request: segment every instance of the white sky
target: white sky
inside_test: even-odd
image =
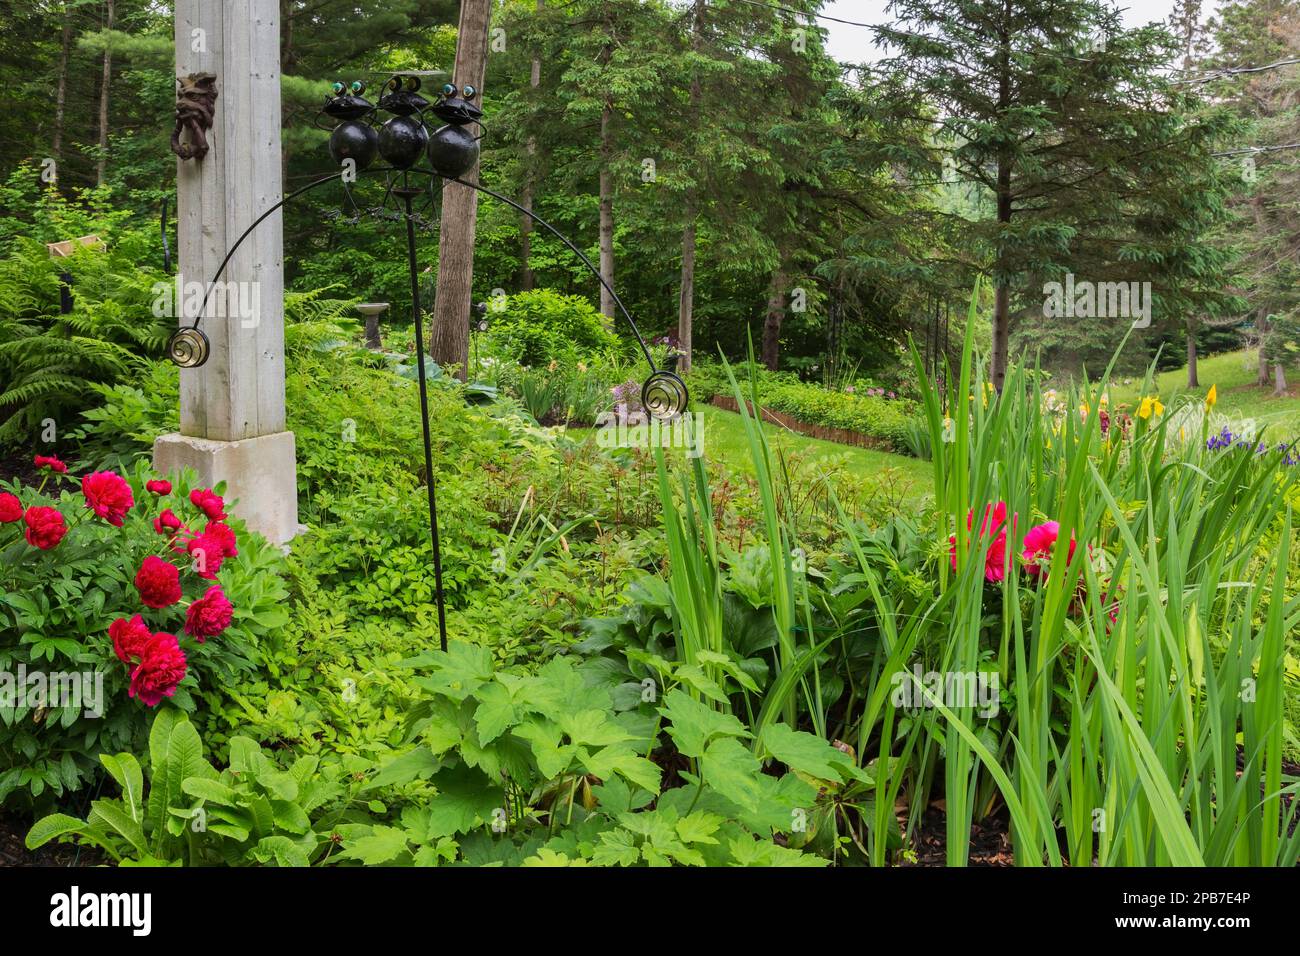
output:
[[[872,30],[824,20],[820,24],[829,31],[828,52],[838,60],[845,62],[870,62],[881,58],[883,54],[872,42]],[[875,24],[883,23],[890,19],[886,13],[889,0],[830,0],[822,10],[823,14],[843,19]],[[1173,8],[1173,0],[1118,0],[1126,26],[1140,26],[1155,21],[1165,21]],[[1204,17],[1208,17],[1217,3],[1205,3]]]

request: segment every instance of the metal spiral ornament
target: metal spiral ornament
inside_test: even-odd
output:
[[[677,418],[686,410],[689,399],[688,389],[682,380],[674,373],[664,370],[656,370],[644,382],[641,393],[642,405],[653,418],[660,420],[671,420]]]
[[[210,343],[206,335],[196,327],[186,327],[177,330],[169,339],[167,349],[169,359],[180,368],[196,368],[201,366],[209,359]]]

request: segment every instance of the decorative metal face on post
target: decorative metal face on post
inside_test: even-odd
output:
[[[429,139],[429,135],[420,115],[428,106],[428,101],[418,94],[421,83],[417,76],[395,76],[385,86],[386,91],[379,101],[379,109],[395,114],[379,130],[379,151],[382,157],[398,170],[408,170],[418,161]]]
[[[471,102],[477,92],[471,84],[459,89],[449,82],[442,88],[442,96],[430,111],[447,123],[431,135],[427,150],[429,162],[434,170],[445,176],[459,177],[473,169],[478,160],[480,148],[477,137],[471,136],[463,127],[471,123],[480,123],[483,111]]]
[[[329,153],[336,164],[341,164],[347,159],[353,159],[358,170],[364,170],[371,165],[378,151],[379,136],[373,126],[363,121],[375,113],[375,106],[363,97],[366,87],[363,81],[355,81],[348,86],[340,82],[333,83],[334,97],[328,97],[322,111],[326,115],[342,121],[334,128],[329,140]]]

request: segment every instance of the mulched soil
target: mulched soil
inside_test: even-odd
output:
[[[34,851],[26,849],[25,838],[30,826],[29,817],[13,814],[0,814],[0,866],[17,867],[89,867],[107,865],[110,861],[102,854],[93,848],[50,842]]]
[[[36,486],[40,481],[38,469],[33,465],[33,454],[27,450],[18,451],[0,452],[0,480],[9,480],[16,479],[25,485]]]
[[[1014,867],[1014,858],[1009,838],[1008,820],[1000,814],[994,814],[980,823],[972,823],[969,853],[969,867]],[[900,862],[901,867],[942,867],[947,865],[945,822],[945,814],[938,808],[932,807],[926,812],[914,842],[915,862]]]

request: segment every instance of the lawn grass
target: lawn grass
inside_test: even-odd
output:
[[[1216,413],[1237,422],[1253,419],[1258,429],[1268,427],[1269,436],[1278,441],[1289,440],[1300,432],[1300,390],[1292,386],[1284,396],[1274,396],[1272,385],[1256,386],[1258,350],[1242,350],[1203,358],[1198,363],[1199,388],[1188,390],[1186,366],[1157,375],[1158,395],[1167,406],[1172,406],[1178,396],[1192,395],[1202,400],[1211,386],[1216,386],[1217,396]],[[1128,384],[1114,384],[1111,390],[1111,402],[1117,409],[1124,405],[1135,406],[1139,400],[1140,379]]]
[[[912,457],[846,445],[806,436],[769,422],[763,426],[774,455],[786,452],[804,459],[814,465],[838,466],[861,478],[872,478],[890,471],[900,486],[893,489],[897,496],[910,500],[919,500],[933,490],[933,472],[929,463]],[[730,472],[754,476],[754,466],[740,414],[710,406],[702,406],[703,424],[703,454],[708,463],[720,465]],[[575,439],[589,433],[593,429],[570,427],[568,431]],[[684,456],[683,451],[672,451],[669,457]]]

